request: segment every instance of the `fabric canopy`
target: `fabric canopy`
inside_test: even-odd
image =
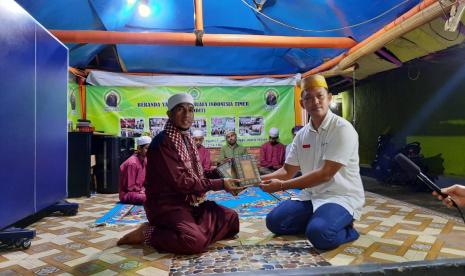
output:
[[[85,68],[99,68],[105,70],[129,72],[149,72],[170,74],[237,75],[290,74],[305,72],[342,53],[348,49],[341,48],[326,49],[318,48],[284,48],[197,46],[159,45],[134,45],[66,44],[70,49],[70,66]],[[419,3],[419,0],[333,0],[323,1],[295,0],[279,1],[275,0],[257,1],[265,4],[259,12],[253,0],[203,0],[204,33],[209,34],[242,34],[317,37],[349,37],[358,42],[363,40]],[[60,1],[38,0],[16,0],[49,30],[103,30],[119,32],[171,32],[194,33],[194,8],[192,0],[146,0],[142,1],[112,0],[74,0]],[[140,16],[136,7],[142,2],[148,3],[152,11],[149,17]]]

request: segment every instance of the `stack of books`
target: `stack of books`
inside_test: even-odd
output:
[[[78,119],[76,126],[78,131],[81,132],[93,132],[95,130],[93,126],[92,126],[90,120]]]

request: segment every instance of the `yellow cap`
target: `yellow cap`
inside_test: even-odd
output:
[[[327,89],[329,88],[325,79],[322,75],[316,74],[314,75],[312,75],[302,80],[302,89],[310,89],[318,87],[323,87]]]

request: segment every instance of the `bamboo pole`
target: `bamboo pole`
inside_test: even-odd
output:
[[[203,19],[203,9],[202,0],[195,0],[194,3],[195,15],[194,13],[195,26],[195,30],[199,32],[203,32],[204,28]]]
[[[157,32],[119,32],[107,31],[85,30],[51,30],[49,31],[61,41],[67,43],[86,43],[109,44],[139,44],[184,45],[195,45],[196,38],[195,34],[191,33]],[[203,44],[206,46],[243,46],[266,47],[291,48],[347,48],[352,47],[357,44],[353,39],[342,37],[298,37],[278,36],[256,35],[218,34],[203,34]]]
[[[364,55],[374,52],[392,40],[432,20],[444,12],[442,5],[438,0],[424,0],[410,10],[387,25],[363,41],[351,48],[346,52],[304,73],[303,77],[329,70],[334,67],[335,70],[343,70],[352,65],[356,60]],[[446,2],[450,4],[450,0]]]

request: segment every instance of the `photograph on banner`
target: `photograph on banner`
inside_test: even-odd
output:
[[[121,137],[141,137],[144,131],[144,118],[120,118],[120,129],[121,129],[120,133]]]
[[[235,118],[233,117],[212,117],[211,120],[211,135],[214,136],[225,136],[227,132],[228,133],[232,131],[235,131]]]
[[[274,89],[270,89],[266,91],[265,95],[265,99],[266,105],[271,107],[276,105],[278,101],[278,97],[277,93]]]
[[[264,126],[264,121],[262,116],[248,116],[244,117],[239,117],[239,135],[242,136],[261,136]]]
[[[71,113],[74,114],[76,113],[76,91],[72,88],[70,88],[70,93],[69,98],[71,110]]]
[[[106,105],[109,107],[113,107],[114,108],[118,106],[120,102],[120,97],[119,93],[115,90],[110,90],[104,95]]]
[[[81,101],[79,92],[79,88],[78,84],[69,81],[68,86],[67,116],[68,120],[68,130],[70,131],[74,130],[77,123],[77,120],[81,118]]]
[[[149,127],[151,136],[154,137],[158,134],[163,130],[165,125],[168,120],[168,118],[166,117],[152,117],[150,118],[149,119]]]
[[[207,122],[205,117],[195,117],[192,125],[190,129],[192,134],[195,130],[201,130],[205,136],[207,133]]]

